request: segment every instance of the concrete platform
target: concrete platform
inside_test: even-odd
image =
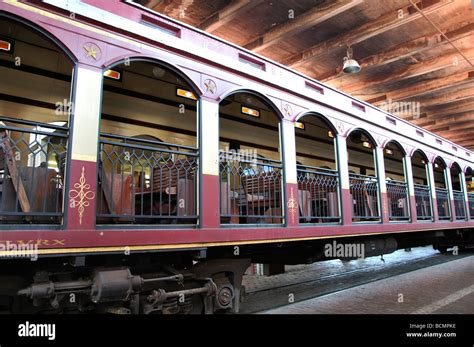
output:
[[[429,314],[433,313],[440,314],[474,314],[474,256],[469,256],[464,258],[380,280],[367,284],[344,290],[301,302],[262,312],[266,314]]]

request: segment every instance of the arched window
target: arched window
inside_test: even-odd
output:
[[[404,221],[409,220],[408,188],[405,175],[405,152],[402,146],[395,141],[391,141],[384,147],[384,159],[386,179],[387,194],[388,204],[389,220],[394,221]]]
[[[339,204],[339,176],[337,167],[335,143],[336,131],[329,121],[319,114],[310,113],[300,118],[295,125],[296,157],[300,164],[297,165],[299,219],[300,223],[331,223],[340,222],[341,218]]]
[[[354,222],[375,221],[379,221],[381,218],[379,206],[379,193],[375,155],[375,151],[376,143],[369,133],[364,130],[356,129],[351,132],[347,140],[349,170],[357,172],[349,175],[350,181],[350,191],[352,202],[352,217]]]
[[[250,91],[239,91],[229,95],[220,103],[219,112],[220,168],[220,210],[222,224],[279,224],[283,223],[282,165],[280,143],[280,116],[277,110],[267,98],[257,93]]]
[[[197,185],[198,177],[197,104],[199,96],[195,88],[185,75],[165,63],[144,59],[132,59],[104,69],[104,80],[100,129],[99,164],[98,196],[96,220],[98,224],[197,224]]]
[[[429,220],[433,220],[433,215],[431,197],[431,192],[429,184],[428,169],[428,164],[429,162],[427,156],[420,150],[416,150],[413,154],[411,159],[414,187],[415,199],[417,215],[417,220],[424,221]]]
[[[2,142],[0,153],[0,215],[3,223],[61,224],[63,217],[64,191],[69,135],[72,79],[75,62],[67,49],[60,44],[49,34],[28,22],[0,13],[0,38],[3,44],[0,53],[0,124],[0,135]]]

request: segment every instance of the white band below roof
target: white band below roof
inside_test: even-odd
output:
[[[205,175],[219,175],[219,136],[218,138],[219,130],[219,104],[216,102],[209,101],[203,98],[200,103],[201,122],[201,141],[202,169],[202,173]]]
[[[297,184],[296,156],[295,139],[295,130],[294,123],[286,120],[284,120],[280,123],[282,124],[281,128],[284,148],[283,150],[284,156],[283,160],[285,172],[284,171],[286,183],[293,184]]]
[[[74,113],[73,123],[74,135],[72,141],[72,159],[97,162],[97,146],[100,118],[102,87],[103,74],[101,70],[93,70],[79,66],[77,67],[75,93],[73,101],[73,115]]]

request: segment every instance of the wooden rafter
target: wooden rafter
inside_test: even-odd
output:
[[[420,98],[432,94],[437,93],[454,88],[467,85],[467,89],[471,89],[471,97],[473,87],[471,87],[474,80],[474,71],[467,72],[463,72],[454,74],[450,76],[437,78],[426,81],[421,81],[413,84],[406,88],[401,89],[388,93],[384,93],[387,100],[397,101]],[[368,95],[370,96],[354,94],[355,96],[367,100],[367,99],[377,97],[377,95]],[[385,101],[381,101],[374,104],[379,105]]]
[[[466,112],[470,112],[474,115],[474,102],[469,102],[471,103],[467,103],[460,105],[454,105],[454,107],[448,108],[443,111],[434,111],[429,113],[423,112],[425,108],[421,108],[421,113],[425,113],[427,115],[423,118],[417,118],[406,119],[411,121],[411,122],[420,126],[424,126],[424,123],[430,120],[435,120],[439,124],[442,122],[450,122],[452,117]]]
[[[361,0],[339,0],[334,3],[331,3],[325,7],[317,6],[310,10],[298,16],[294,19],[290,19],[286,22],[273,28],[265,33],[253,39],[245,44],[244,47],[255,52],[259,52],[281,41],[289,38],[308,29],[326,21],[364,2]]]
[[[315,45],[282,61],[285,64],[293,68],[296,68],[304,64],[310,59],[314,59],[326,53],[331,50],[339,48],[348,44],[354,45],[386,32],[394,29],[418,19],[422,17],[421,13],[413,12],[412,4],[397,11],[393,11],[361,26],[355,29],[328,40]],[[453,2],[453,0],[433,0],[430,6],[424,7],[424,13],[429,14],[439,10]]]
[[[236,18],[242,13],[248,11],[264,2],[263,0],[237,0],[233,1],[222,9],[214,13],[203,21],[199,26],[199,28],[208,32],[213,32],[227,24],[231,21]]]
[[[452,91],[445,92],[440,95],[436,95],[430,98],[424,99],[422,101],[422,106],[431,107],[443,105],[447,105],[467,100],[472,100],[474,93],[472,86],[467,88],[463,88]]]
[[[450,69],[460,71],[472,68],[465,59],[457,52],[452,52],[447,54],[430,59],[426,61],[422,61],[408,66],[405,69],[398,71],[396,75],[390,74],[384,76],[380,76],[367,80],[357,80],[349,84],[342,84],[334,87],[343,87],[344,91],[351,94],[363,90],[363,94],[376,93],[381,91],[386,84],[391,84],[413,78],[432,73]],[[471,60],[474,61],[474,47],[465,51],[465,55]]]
[[[428,124],[428,122],[418,124],[422,126],[431,131],[438,131],[443,128],[447,126],[451,129],[460,129],[468,123],[474,121],[474,114],[471,110],[467,112],[464,112],[453,115],[447,119],[439,120],[434,120],[434,124]]]
[[[378,67],[396,62],[424,52],[428,50],[432,51],[446,44],[447,42],[438,32],[430,35],[425,35],[409,41],[400,44],[393,48],[369,56],[359,60],[359,64],[364,71],[373,67]],[[463,39],[467,37],[471,37],[474,30],[474,22],[467,23],[463,22],[455,25],[445,30],[445,35],[453,42]],[[337,87],[338,85],[336,81],[340,80],[343,75],[342,70],[342,66],[338,66],[334,74],[321,79],[323,82],[328,83],[332,86]]]

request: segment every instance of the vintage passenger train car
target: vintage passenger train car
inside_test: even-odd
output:
[[[433,243],[441,252],[452,246],[467,247],[473,244],[474,198],[472,187],[474,153],[383,111],[271,61],[128,1],[72,0],[3,0],[0,4],[0,240],[0,310],[10,312],[88,312],[151,313],[239,311],[242,275],[251,262],[291,264],[324,260],[324,244],[335,239],[343,243],[364,243],[367,256],[384,254],[402,248]]]

